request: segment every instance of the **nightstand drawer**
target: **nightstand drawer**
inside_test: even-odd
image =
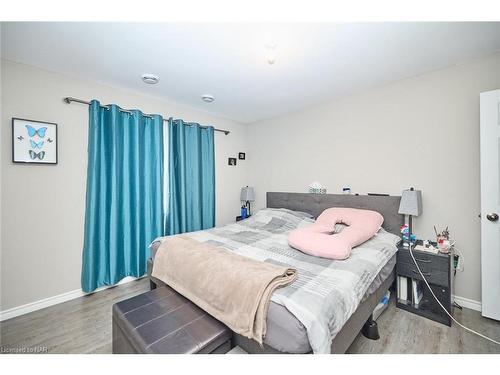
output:
[[[446,287],[449,287],[449,273],[446,271],[436,270],[431,268],[430,264],[424,265],[419,262],[419,266],[421,270],[429,284],[434,284]],[[415,265],[412,260],[412,264],[406,263],[400,263],[398,258],[397,267],[397,274],[399,275],[421,280],[422,278]]]
[[[424,267],[427,269],[438,271],[448,272],[449,266],[449,256],[442,256],[434,254],[426,254],[420,251],[412,251],[415,258],[420,267]],[[397,254],[397,263],[405,263],[411,265],[415,268],[415,264],[412,258],[408,249],[400,249]]]

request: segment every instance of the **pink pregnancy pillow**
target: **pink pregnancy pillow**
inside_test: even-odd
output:
[[[288,242],[290,246],[303,252],[315,256],[338,260],[347,259],[350,255],[352,248],[361,244],[373,237],[381,227],[384,219],[382,215],[376,211],[348,208],[339,208],[335,207],[324,210],[315,223],[309,226],[292,231],[289,235]],[[336,223],[342,223],[348,225],[339,233],[333,234]]]

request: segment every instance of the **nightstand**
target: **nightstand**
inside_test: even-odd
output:
[[[401,244],[398,246],[396,270],[397,291],[396,302],[397,307],[416,314],[447,325],[451,327],[451,319],[443,310],[435,300],[417,269],[408,249]],[[453,302],[452,298],[453,282],[453,277],[452,266],[453,268],[452,254],[436,254],[429,252],[413,250],[413,254],[421,270],[435,295],[448,312],[453,315]],[[415,295],[414,288],[420,291],[416,294],[421,296],[421,301],[415,301]],[[417,241],[417,244],[422,244],[422,241]],[[406,278],[406,281],[399,278],[401,277]]]

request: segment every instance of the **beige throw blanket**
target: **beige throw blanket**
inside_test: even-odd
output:
[[[251,259],[231,252],[225,249],[196,241],[187,237],[175,236],[166,238],[160,246],[156,254],[152,272],[152,276],[161,280],[227,326],[233,331],[244,336],[255,340],[261,344],[266,332],[266,318],[271,296],[275,289],[291,283],[296,277],[297,270]]]

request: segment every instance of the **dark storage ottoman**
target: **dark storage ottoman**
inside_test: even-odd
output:
[[[225,353],[231,349],[231,339],[232,333],[227,327],[198,307],[190,301],[169,287],[164,286],[114,304],[112,313],[113,323],[113,353],[129,354],[133,353],[164,354],[203,353]]]

